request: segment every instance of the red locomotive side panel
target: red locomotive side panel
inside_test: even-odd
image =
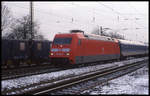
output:
[[[98,55],[111,54],[120,54],[120,50],[118,44],[115,42],[99,41],[101,40],[97,41],[99,40],[93,40],[81,39],[81,45],[79,45],[77,46],[77,50],[76,51],[77,55],[81,56],[81,55],[85,56],[92,55],[97,55],[100,54]]]
[[[101,37],[98,37],[99,40],[90,38],[86,37],[84,34],[78,33],[70,33],[66,34],[58,34],[56,35],[52,44],[51,52],[50,56],[52,60],[52,62],[57,63],[66,63],[73,64],[86,63],[100,61],[105,60],[118,59],[120,56],[120,50],[119,45],[117,41],[118,40],[105,40],[106,38],[103,38],[104,40],[102,40]]]
[[[76,63],[84,63],[93,62],[105,60],[118,59],[120,58],[120,49],[118,43],[115,41],[108,41],[98,40],[94,40],[85,38],[83,39],[79,39],[78,41],[78,45],[75,52],[76,56],[75,54],[76,57],[75,58]]]

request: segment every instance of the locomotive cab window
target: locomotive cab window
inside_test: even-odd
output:
[[[55,38],[53,44],[71,44],[72,38],[68,37],[65,37],[61,38]]]

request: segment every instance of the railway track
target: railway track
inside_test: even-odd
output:
[[[87,85],[86,84],[86,88],[85,86],[80,88],[76,88],[73,86],[79,86],[81,84],[88,82],[90,82],[90,80],[94,80],[95,79],[100,78],[100,79],[99,83],[94,84],[90,84],[90,85],[95,86],[99,84],[102,84],[108,81],[109,80],[113,79],[128,73],[133,71],[146,65],[144,63],[148,61],[146,60],[142,61],[136,62],[126,65],[120,66],[115,66],[107,68],[102,69],[97,71],[84,74],[83,75],[66,78],[62,80],[56,81],[52,83],[47,82],[47,85],[46,82],[44,86],[42,83],[40,87],[40,85],[33,85],[38,87],[34,88],[30,86],[30,89],[32,90],[23,90],[26,88],[15,89],[14,91],[14,89],[4,92],[1,93],[5,95],[6,95],[12,92],[12,91],[17,93],[15,94],[32,94],[36,95],[43,94],[79,94],[85,90],[87,90],[87,89],[92,87]],[[75,90],[76,89],[78,90]]]
[[[28,76],[40,74],[52,72],[59,71],[67,69],[74,69],[72,68],[57,68],[53,66],[47,65],[45,66],[32,66],[31,68],[27,67],[28,68],[13,69],[2,70],[2,80],[14,79],[16,78]],[[85,66],[86,65],[82,66],[84,65],[80,65],[77,67],[84,67],[89,66],[93,65],[92,66],[100,64],[108,64],[114,62],[118,61],[117,60],[113,60],[113,62],[111,59],[110,61],[100,62],[94,63],[90,63]],[[133,58],[127,58],[122,60],[122,61],[127,60],[134,59],[136,58],[131,57]],[[74,68],[76,68],[75,66]]]
[[[117,60],[110,60],[108,61],[102,62],[90,63],[85,65],[81,65],[70,67],[63,68],[59,67],[56,67],[51,65],[39,66],[25,67],[17,69],[2,69],[2,80],[14,79],[16,78],[28,76],[40,74],[52,72],[59,71],[63,70],[76,68],[78,67],[82,68],[80,67],[93,66],[99,64],[105,64],[114,62]]]
[[[46,94],[51,95],[55,95],[70,94],[74,94],[78,95],[83,94],[87,94],[83,92],[87,90],[89,90],[99,85],[106,85],[108,84],[108,80],[109,81],[122,76],[134,71],[147,65],[143,64],[144,65],[137,65],[133,67],[135,68],[131,68],[133,66],[127,67],[130,69],[119,69],[116,71],[111,71],[107,73],[108,72],[98,75],[88,78],[85,78],[87,79],[77,81],[77,84],[71,85],[65,88],[65,87],[59,90],[59,89],[57,90],[53,90],[52,92],[50,91],[51,92],[46,91],[48,92],[44,91],[35,93],[34,95]]]
[[[47,66],[41,66],[28,68],[14,69],[10,70],[12,69],[5,71],[6,70],[2,70],[2,80],[15,79],[16,78],[28,76],[39,74],[41,74],[51,72],[62,70],[63,69],[57,68],[53,67],[55,66],[51,66],[45,65]]]
[[[48,89],[50,88],[46,88],[46,90],[40,91],[33,93],[35,95],[48,94],[53,95],[72,94],[81,94],[81,92],[82,92],[98,85],[107,83],[108,81],[119,77],[136,70],[137,69],[142,67],[146,65],[144,64],[139,65],[139,64],[144,62],[144,63],[148,61],[141,61],[143,62],[139,62],[137,63],[131,64],[124,66],[111,68],[107,70],[105,70],[101,72],[95,72],[91,74],[86,74],[85,76],[81,76],[75,79],[70,80],[66,83],[62,83],[64,84]],[[95,82],[91,83],[89,83],[96,79],[99,78],[99,82],[93,83]],[[84,86],[80,86],[79,88],[80,83],[81,84],[85,85]]]

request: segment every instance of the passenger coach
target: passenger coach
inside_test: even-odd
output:
[[[145,44],[138,42],[132,41],[122,40],[118,39],[121,52],[121,57],[137,56],[146,55],[148,54],[148,46],[145,45]]]

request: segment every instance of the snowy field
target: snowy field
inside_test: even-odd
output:
[[[30,76],[22,77],[14,79],[9,80],[5,80],[1,81],[2,86],[1,91],[5,90],[6,89],[19,88],[27,86],[35,83],[39,83],[43,81],[47,81],[52,80],[63,77],[67,77],[68,75],[71,76],[79,75],[83,73],[88,72],[94,71],[104,68],[109,67],[113,65],[117,65],[118,66],[133,62],[140,61],[146,58],[138,58],[140,59],[132,60],[128,60],[120,62],[111,63],[109,64],[99,65],[86,67],[73,69],[63,70],[65,71],[60,71],[49,73],[42,74]]]
[[[86,93],[91,95],[106,94],[126,94],[137,95],[135,94],[140,95],[148,95],[149,93],[149,80],[148,67],[146,66],[142,68],[141,68],[134,72],[128,74],[119,78],[109,81],[107,85],[101,86],[97,86],[91,90],[87,90],[85,91]]]
[[[2,87],[1,91],[3,91],[5,89],[17,88],[24,87],[28,85],[34,84],[35,83],[39,83],[43,81],[53,80],[59,78],[61,78],[71,76],[79,75],[84,73],[98,70],[104,68],[112,66],[112,64],[105,64],[107,65],[103,65],[91,66],[82,68],[70,69],[67,70],[54,72],[50,73],[46,73],[37,75],[22,77],[14,79],[9,80],[5,80],[1,81],[2,85]],[[114,62],[114,65],[118,65],[117,63],[115,64]]]

